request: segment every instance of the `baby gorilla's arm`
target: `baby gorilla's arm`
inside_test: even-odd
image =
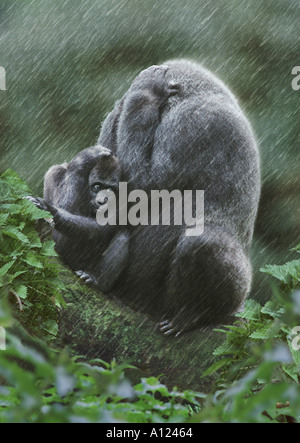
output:
[[[51,213],[55,224],[55,228],[61,233],[71,238],[72,236],[76,237],[85,238],[88,240],[100,238],[105,235],[113,235],[117,228],[116,226],[100,226],[94,218],[71,214],[70,212],[64,210],[48,204],[41,198],[28,196],[27,199],[40,209]]]
[[[92,265],[93,269],[93,273],[83,270],[76,271],[77,276],[85,283],[95,286],[104,293],[110,293],[113,287],[127,266],[129,258],[129,235],[128,231],[119,232],[113,236],[117,229],[115,226],[101,226],[92,218],[84,217],[71,214],[66,211],[56,208],[48,204],[42,198],[25,197],[40,209],[52,213],[56,229],[69,238],[76,238],[81,237],[87,240],[99,241],[106,236],[113,238],[108,247],[101,256],[91,256],[91,264],[96,262],[96,265]]]

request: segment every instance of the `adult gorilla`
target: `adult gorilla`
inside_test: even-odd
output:
[[[167,334],[177,334],[196,327],[216,324],[226,321],[241,305],[249,293],[251,284],[251,267],[249,255],[260,193],[260,174],[258,149],[249,123],[241,110],[235,97],[220,80],[197,64],[184,60],[175,60],[160,66],[154,66],[142,72],[134,81],[131,87],[104,121],[98,143],[110,149],[120,162],[123,181],[128,182],[129,190],[144,190],[150,195],[151,190],[205,190],[205,230],[203,235],[196,237],[186,236],[186,226],[141,226],[131,227],[129,263],[126,270],[113,289],[113,294],[124,300],[133,307],[151,315],[161,323],[161,330]]]

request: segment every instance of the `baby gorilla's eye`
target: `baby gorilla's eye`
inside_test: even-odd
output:
[[[96,193],[100,192],[103,188],[101,184],[99,183],[94,184],[92,186],[92,190]]]

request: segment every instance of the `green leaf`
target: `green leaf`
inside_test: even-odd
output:
[[[44,329],[52,335],[56,336],[58,332],[58,325],[56,321],[52,320],[49,320],[44,323]]]
[[[298,368],[293,365],[289,365],[291,364],[287,365],[282,365],[282,367],[283,371],[297,383],[299,383],[299,372]]]
[[[58,257],[58,255],[55,250],[55,243],[52,241],[48,241],[44,243],[43,242],[41,253],[42,255],[50,257]]]
[[[279,318],[284,314],[285,310],[285,308],[281,306],[277,300],[269,300],[261,310],[261,313],[265,315],[267,315],[275,319],[275,318]]]
[[[23,243],[28,244],[29,242],[28,238],[17,228],[11,227],[9,227],[2,231],[3,234],[10,237],[20,241]]]
[[[19,177],[17,173],[10,169],[7,169],[1,176],[1,180],[3,184],[10,188],[10,192],[11,194],[11,190],[14,190],[16,194],[20,197],[22,197],[30,194],[31,192],[29,188],[25,182]],[[1,200],[2,198],[2,193],[1,195]]]
[[[5,225],[9,217],[9,214],[0,214],[0,225],[3,226]]]
[[[27,297],[28,288],[26,286],[22,285],[20,285],[16,290],[16,292],[21,299],[26,299]]]
[[[26,263],[31,266],[39,269],[43,269],[44,267],[44,266],[34,253],[30,252],[26,254],[26,255],[22,260]]]
[[[268,265],[261,269],[261,272],[266,273],[271,275],[275,278],[286,284],[288,284],[291,277],[299,281],[300,281],[300,260],[296,260],[291,262],[290,262],[282,266]]]
[[[240,351],[240,349],[235,345],[237,344],[231,344],[227,342],[225,342],[225,343],[218,347],[213,351],[213,355],[215,356],[232,355],[239,355]]]
[[[245,302],[245,306],[243,312],[237,313],[237,317],[249,320],[260,320],[261,314],[260,316],[261,309],[261,305],[257,302],[253,300],[250,299]]]
[[[257,326],[257,330],[253,332],[250,336],[250,338],[257,340],[266,340],[272,338],[277,338],[278,336],[277,331],[278,333],[278,327],[274,332],[273,325],[273,321],[268,321],[268,322],[261,324]]]
[[[7,274],[9,270],[10,270],[15,263],[14,261],[11,261],[0,268],[0,277],[2,277]]]
[[[29,241],[29,245],[31,249],[37,248],[41,249],[42,248],[42,244],[40,239],[36,231],[28,231],[28,229],[25,230],[25,235],[26,235]]]
[[[296,251],[296,252],[300,253],[300,244],[298,245],[294,248],[293,247],[292,251]]]
[[[22,207],[21,208],[20,204],[12,203],[8,204],[2,204],[1,206],[1,210],[10,214],[11,215],[20,215]]]
[[[19,271],[14,274],[12,275],[9,274],[7,275],[9,280],[9,284],[10,284],[17,278],[21,275],[26,274],[27,271]]]
[[[1,200],[2,202],[9,201],[12,197],[12,195],[10,187],[5,181],[1,180],[0,181],[0,190]]]
[[[229,364],[232,363],[232,358],[225,358],[215,363],[206,370],[202,376],[202,378],[209,376],[213,374]]]
[[[291,353],[296,366],[297,366],[299,372],[300,366],[300,351],[295,349],[294,349],[293,345],[293,341],[289,340],[288,341],[289,348]]]
[[[22,201],[22,203],[24,210],[24,215],[26,215],[29,219],[33,221],[38,220],[45,218],[49,218],[53,216],[50,213],[45,211],[38,208],[31,202],[26,199]]]

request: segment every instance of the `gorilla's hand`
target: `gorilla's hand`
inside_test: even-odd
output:
[[[47,204],[44,199],[37,197],[27,196],[23,198],[26,199],[35,205],[38,209],[51,213],[53,209],[51,205]]]
[[[113,156],[111,150],[99,145],[84,149],[69,163],[67,170],[69,177],[72,175],[72,177],[81,177],[85,180],[88,180],[88,176],[91,170],[95,167],[97,163],[101,158]]]
[[[172,81],[168,82],[166,78],[166,74],[169,69],[170,68],[166,65],[157,66],[155,65],[141,72],[141,73],[133,83],[132,88],[133,90],[137,89],[142,90],[149,93],[153,98],[155,98],[159,105],[165,105],[168,99],[178,93],[180,89],[180,85],[177,83]]]
[[[99,145],[95,148],[98,149],[98,154],[99,158],[104,157],[111,157],[112,155],[112,151],[109,149],[100,145]]]
[[[167,79],[166,74],[169,68],[164,65],[160,66],[153,66],[145,70],[135,79],[124,100],[123,111],[120,118],[118,130],[122,139],[122,143],[126,148],[126,153],[130,152],[133,157],[119,158],[124,167],[124,161],[132,166],[132,162],[135,150],[142,152],[148,156],[152,146],[156,130],[161,120],[161,115],[168,103],[169,98],[175,95],[179,92],[179,85]],[[145,159],[141,159],[141,163],[144,164],[149,160]]]

